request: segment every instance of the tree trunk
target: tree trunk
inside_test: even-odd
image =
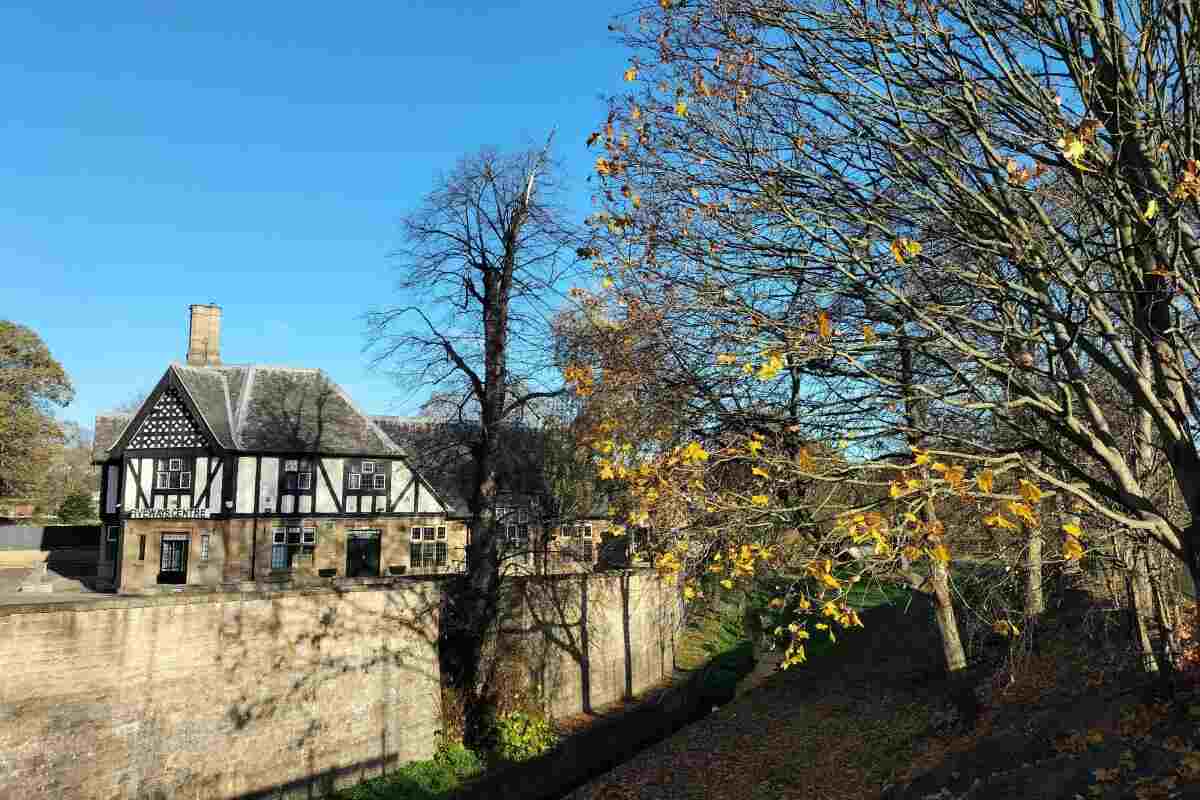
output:
[[[960,635],[950,589],[948,565],[932,558],[931,586],[934,603],[935,619],[942,643],[945,666],[948,674],[952,675],[966,668],[966,658]]]
[[[1150,633],[1150,622],[1155,616],[1153,597],[1143,545],[1126,536],[1120,546],[1121,560],[1125,573],[1125,593],[1129,608],[1131,632],[1137,644],[1140,655],[1139,663],[1146,673],[1158,673],[1159,667]]]
[[[1046,610],[1043,589],[1043,548],[1044,538],[1040,527],[1026,526],[1028,548],[1025,569],[1024,611],[1027,626]]]

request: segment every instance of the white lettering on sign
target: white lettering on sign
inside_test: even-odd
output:
[[[209,519],[210,509],[201,507],[189,509],[183,508],[148,509],[136,509],[129,512],[129,519]]]

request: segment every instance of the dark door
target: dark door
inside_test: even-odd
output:
[[[160,557],[160,571],[158,577],[158,584],[185,584],[187,579],[187,566],[189,537],[185,535],[162,534]]]
[[[380,533],[376,531],[350,531],[347,542],[347,560],[346,573],[347,577],[377,577],[380,573]]]

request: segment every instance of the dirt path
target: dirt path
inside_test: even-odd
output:
[[[910,606],[883,606],[862,614],[866,628],[847,636],[834,651],[809,664],[772,675],[707,718],[688,727],[568,796],[573,800],[611,800],[634,798],[773,798],[875,798],[912,747],[914,736],[929,725],[929,692],[920,676],[937,675],[940,651],[927,603],[917,598]]]

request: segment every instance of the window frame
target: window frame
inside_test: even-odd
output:
[[[193,476],[196,459],[192,456],[166,456],[154,458],[154,478],[151,494],[184,495],[190,494],[193,488]]]
[[[210,555],[211,537],[211,533],[200,533],[200,550],[199,559],[201,562],[205,562],[209,561]]]
[[[391,475],[390,460],[375,458],[356,458],[346,460],[345,477],[343,485],[344,494],[362,496],[386,496],[390,490]]]
[[[285,522],[271,528],[271,547],[270,568],[272,572],[288,572],[296,570],[296,558],[315,559],[315,552],[318,542],[316,526],[297,522]]]

